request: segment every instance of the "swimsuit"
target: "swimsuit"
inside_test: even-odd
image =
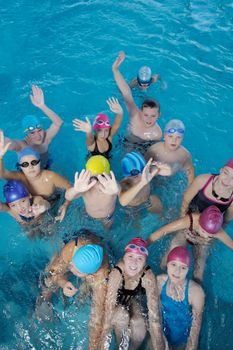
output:
[[[131,290],[132,289],[126,289],[125,286],[125,281],[123,273],[120,267],[116,265],[116,266],[113,267],[118,270],[122,276],[122,284],[121,288],[118,289],[117,294],[117,305],[120,305],[128,309],[129,309],[130,305],[132,300],[146,294],[146,292],[144,288],[142,286],[142,279],[144,276],[146,272],[146,271],[150,269],[150,266],[146,266],[146,267],[141,277],[140,278],[139,282],[135,289]]]
[[[190,220],[190,224],[189,228],[184,230],[184,235],[185,233],[186,239],[190,242],[188,243],[194,244],[209,245],[213,238],[207,238],[203,237],[197,232],[193,229],[193,218],[192,213],[188,213],[187,215],[188,215]]]
[[[108,146],[109,146],[107,151],[103,152],[101,152],[99,151],[96,137],[94,138],[95,142],[95,146],[94,150],[89,152],[91,155],[92,156],[97,155],[101,155],[108,159],[112,158],[111,157],[110,153],[112,149],[112,145],[111,141],[107,138],[106,140],[108,144]]]
[[[213,205],[217,206],[222,213],[223,213],[229,208],[233,201],[233,196],[230,197],[228,202],[222,203],[219,202],[213,199],[209,198],[205,195],[205,190],[210,183],[218,175],[211,175],[207,181],[201,189],[192,200],[189,205],[189,212],[194,212],[198,211],[199,213],[203,212],[203,210],[212,205]]]
[[[182,344],[186,344],[187,342],[192,324],[192,308],[188,301],[188,297],[189,281],[187,281],[185,289],[185,298],[181,301],[177,301],[167,295],[166,288],[167,288],[168,278],[162,288],[162,291],[160,297],[161,304],[162,308],[163,328],[164,333],[169,343],[173,345],[178,346]]]

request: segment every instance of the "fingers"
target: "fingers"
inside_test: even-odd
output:
[[[79,173],[77,172],[75,172],[74,183],[76,183],[78,179]]]

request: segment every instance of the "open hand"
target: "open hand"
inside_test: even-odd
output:
[[[3,158],[6,153],[8,149],[11,144],[11,142],[8,142],[5,146],[4,134],[2,130],[0,130],[0,158]]]
[[[159,173],[159,168],[157,167],[151,167],[153,161],[153,157],[152,159],[151,157],[145,166],[142,173],[141,180],[141,181],[145,183],[145,185],[149,183],[153,178],[153,177]]]
[[[86,122],[79,119],[75,119],[72,121],[73,125],[75,131],[82,131],[86,133],[91,133],[92,131],[92,127],[90,121],[88,117],[86,117]]]
[[[117,98],[112,97],[110,98],[106,101],[109,107],[112,112],[119,115],[123,115],[123,110]]]
[[[97,181],[96,179],[92,180],[91,179],[91,173],[87,170],[83,169],[80,174],[80,176],[77,171],[75,174],[74,188],[77,193],[80,193],[85,192],[89,190],[95,185]]]
[[[101,185],[100,188],[101,192],[102,192],[109,195],[114,195],[118,194],[119,190],[118,184],[117,183],[113,172],[111,170],[110,175],[108,175],[105,173],[101,174],[103,175],[98,175],[98,180]]]
[[[112,66],[112,68],[113,72],[117,70],[118,70],[119,67],[124,60],[125,59],[125,55],[124,51],[120,51],[119,55],[118,56]]]
[[[43,90],[37,86],[36,85],[32,85],[32,95],[31,93],[30,97],[32,104],[39,108],[43,106],[44,106],[44,97]]]

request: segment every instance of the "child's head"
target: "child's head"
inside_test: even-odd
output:
[[[41,171],[40,166],[40,153],[35,150],[29,147],[27,147],[18,152],[18,162],[17,164],[25,175],[27,177],[36,177],[40,172]]]
[[[159,117],[160,113],[160,105],[158,101],[150,99],[146,99],[142,104],[141,109],[142,113],[142,117],[144,124],[144,126],[149,128],[153,126],[156,122]]]
[[[139,86],[145,89],[148,88],[151,83],[152,79],[152,75],[150,67],[146,66],[144,66],[140,68],[138,72],[137,79]]]
[[[24,184],[20,181],[16,180],[9,180],[4,186],[3,191],[3,195],[4,193],[5,200],[10,209],[16,214],[24,215],[28,213],[30,206],[30,194],[28,190]]]
[[[223,222],[223,215],[219,208],[213,205],[208,207],[200,214],[199,219],[199,224],[202,230],[202,233],[207,234],[211,234],[211,235],[215,234],[221,229]]]
[[[27,136],[27,138],[32,145],[39,145],[43,143],[45,135],[45,132],[41,124],[39,119],[35,116],[33,115],[27,115],[23,118],[22,123],[22,127],[23,131]]]
[[[96,116],[93,124],[93,128],[98,138],[103,139],[107,139],[108,135],[109,137],[110,127],[111,129],[110,121],[107,115],[101,113]]]
[[[182,246],[177,246],[170,251],[167,257],[167,272],[170,280],[174,283],[179,283],[183,282],[186,278],[191,262],[191,260],[189,252],[187,248]]]
[[[143,156],[138,152],[130,152],[125,155],[121,162],[122,172],[124,177],[127,177],[136,176],[142,173],[143,170],[146,164],[146,162]]]
[[[177,119],[172,119],[165,125],[164,134],[164,139],[166,147],[170,150],[177,150],[180,146],[183,140],[184,135],[185,131],[185,127],[182,121]]]
[[[124,265],[124,269],[127,275],[131,277],[133,277],[137,275],[142,272],[146,263],[147,257],[148,256],[147,243],[145,240],[140,237],[136,237],[131,239],[128,243],[125,248],[125,253],[123,259]]]

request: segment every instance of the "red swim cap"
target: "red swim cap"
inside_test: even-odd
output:
[[[96,132],[96,130],[105,129],[110,129],[111,125],[110,126],[110,121],[109,117],[105,114],[100,113],[100,114],[97,115],[94,121],[93,128]]]
[[[125,253],[132,252],[136,253],[137,254],[142,255],[147,257],[148,256],[148,252],[147,247],[148,243],[143,239],[140,237],[135,237],[130,240],[125,248]]]
[[[229,159],[228,162],[223,166],[225,166],[229,167],[233,169],[233,158]]]
[[[207,208],[200,214],[199,221],[200,226],[207,232],[211,234],[215,234],[221,229],[223,222],[223,215],[221,211],[215,206],[213,205]]]
[[[187,248],[183,246],[180,246],[173,248],[169,253],[167,257],[167,263],[171,261],[177,261],[181,262],[189,267],[191,262],[191,260],[189,252]]]

